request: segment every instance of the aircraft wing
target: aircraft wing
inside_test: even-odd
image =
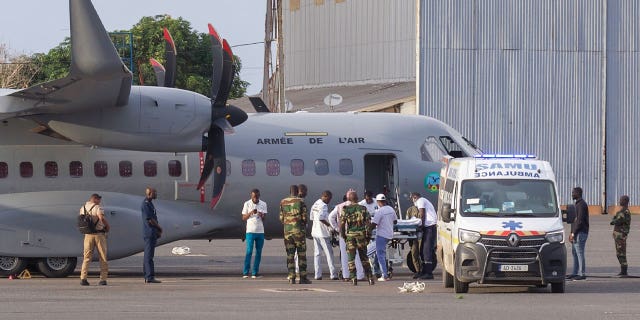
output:
[[[82,0],[70,0],[71,50],[71,65],[70,72],[67,77],[36,85],[26,89],[16,91],[0,96],[0,119],[4,119],[29,115],[48,113],[70,113],[111,106],[123,106],[127,104],[131,87],[132,74],[122,62],[110,38],[90,1]]]

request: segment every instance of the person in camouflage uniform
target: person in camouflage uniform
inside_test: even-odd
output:
[[[367,245],[371,237],[370,223],[371,219],[366,207],[358,204],[358,195],[354,192],[349,194],[348,200],[350,204],[343,207],[340,216],[340,233],[345,240],[347,245],[349,273],[353,285],[357,285],[357,281],[355,259],[357,251],[370,285],[374,284],[373,276],[371,266],[367,260]]]
[[[410,249],[410,255],[414,268],[414,272],[413,279],[419,278],[422,273],[422,263],[420,247],[421,245],[422,233],[421,231],[416,234],[416,239],[409,240]],[[418,208],[415,205],[408,208],[406,212],[407,219],[416,218],[421,219],[420,212]]]
[[[284,199],[280,203],[280,212],[279,217],[284,226],[284,241],[287,257],[288,278],[290,284],[296,284],[296,265],[294,255],[298,253],[298,264],[300,277],[299,284],[309,284],[312,282],[307,279],[307,274],[306,269],[307,265],[306,260],[306,226],[308,218],[306,205],[302,199],[298,197],[298,188],[295,184],[290,187],[290,196]]]
[[[629,197],[626,195],[622,195],[619,200],[619,205],[621,208],[616,214],[611,221],[610,224],[614,226],[613,235],[616,251],[616,255],[621,267],[621,270],[618,276],[625,277],[628,275],[627,270],[628,266],[626,256],[626,242],[630,229],[630,225],[631,219],[630,212],[628,207],[629,203]]]

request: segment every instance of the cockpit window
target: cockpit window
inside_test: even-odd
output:
[[[426,138],[420,149],[422,161],[435,162],[439,161],[447,154],[440,142],[435,137],[431,136]]]
[[[447,154],[455,158],[463,157],[467,155],[463,152],[463,151],[460,145],[450,137],[448,136],[440,136],[439,140],[442,144],[446,150]]]

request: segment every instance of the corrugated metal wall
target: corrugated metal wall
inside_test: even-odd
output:
[[[638,123],[640,60],[640,5],[634,0],[543,0],[531,1],[501,0],[420,0],[420,22],[419,112],[439,119],[451,125],[473,140],[488,153],[532,153],[551,162],[555,169],[562,203],[571,203],[570,193],[572,186],[583,186],[587,203],[602,206],[603,176],[602,172],[603,124],[603,108],[606,108],[607,152],[607,205],[613,205],[621,194],[630,194],[633,203],[640,203],[640,162],[636,161],[640,152],[634,142],[639,135]]]
[[[285,85],[288,89],[371,83],[409,81],[415,80],[416,69],[415,48],[416,39],[415,14],[416,0],[323,0],[283,0],[283,15],[285,47]]]

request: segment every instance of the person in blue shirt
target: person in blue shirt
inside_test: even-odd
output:
[[[155,279],[154,265],[153,261],[157,239],[161,237],[162,229],[159,225],[155,208],[152,200],[157,199],[157,191],[153,188],[147,186],[145,193],[146,197],[141,206],[143,230],[143,235],[145,243],[144,250],[143,269],[144,273],[145,283],[159,283],[162,281]]]

